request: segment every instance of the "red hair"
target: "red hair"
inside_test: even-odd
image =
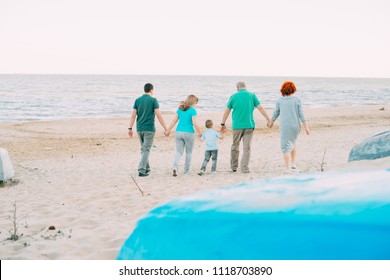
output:
[[[296,88],[294,83],[290,81],[285,81],[287,82],[284,82],[280,89],[280,93],[281,92],[283,96],[290,95],[296,92]]]

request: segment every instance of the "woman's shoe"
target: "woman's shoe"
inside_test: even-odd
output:
[[[297,169],[297,167],[295,163],[293,163],[291,167],[291,169]]]

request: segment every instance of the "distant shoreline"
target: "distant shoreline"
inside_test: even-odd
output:
[[[41,122],[49,122],[64,121],[81,120],[118,119],[126,119],[130,118],[131,112],[130,108],[128,115],[112,116],[107,116],[85,117],[64,118],[52,119],[45,119],[17,120],[19,121],[11,120],[2,120],[1,123],[12,124],[28,123]],[[376,106],[378,110],[384,109],[384,111],[390,111],[390,102],[383,104],[352,104],[348,106],[344,105],[316,105],[310,106],[308,105],[304,106],[304,110],[322,109],[331,108],[334,110],[335,108],[340,109],[358,108],[365,109],[365,108],[374,109]],[[198,108],[197,107],[198,114],[201,115],[211,114],[214,115],[219,114],[222,116],[224,110],[212,111],[204,111]],[[162,114],[171,115],[175,114],[175,110],[161,110]],[[273,114],[273,107],[265,106],[265,108],[269,114]]]

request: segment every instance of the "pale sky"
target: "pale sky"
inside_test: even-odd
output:
[[[355,77],[390,77],[390,0],[384,0],[266,0],[78,0],[0,0],[0,73],[65,74],[223,75]]]

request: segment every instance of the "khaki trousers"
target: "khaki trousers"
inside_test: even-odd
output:
[[[233,130],[233,143],[231,147],[231,169],[235,172],[238,168],[239,158],[239,148],[241,140],[242,138],[243,142],[243,153],[241,161],[241,165],[240,167],[242,172],[246,173],[249,172],[249,164],[251,148],[251,144],[253,136],[254,128],[249,129]]]

